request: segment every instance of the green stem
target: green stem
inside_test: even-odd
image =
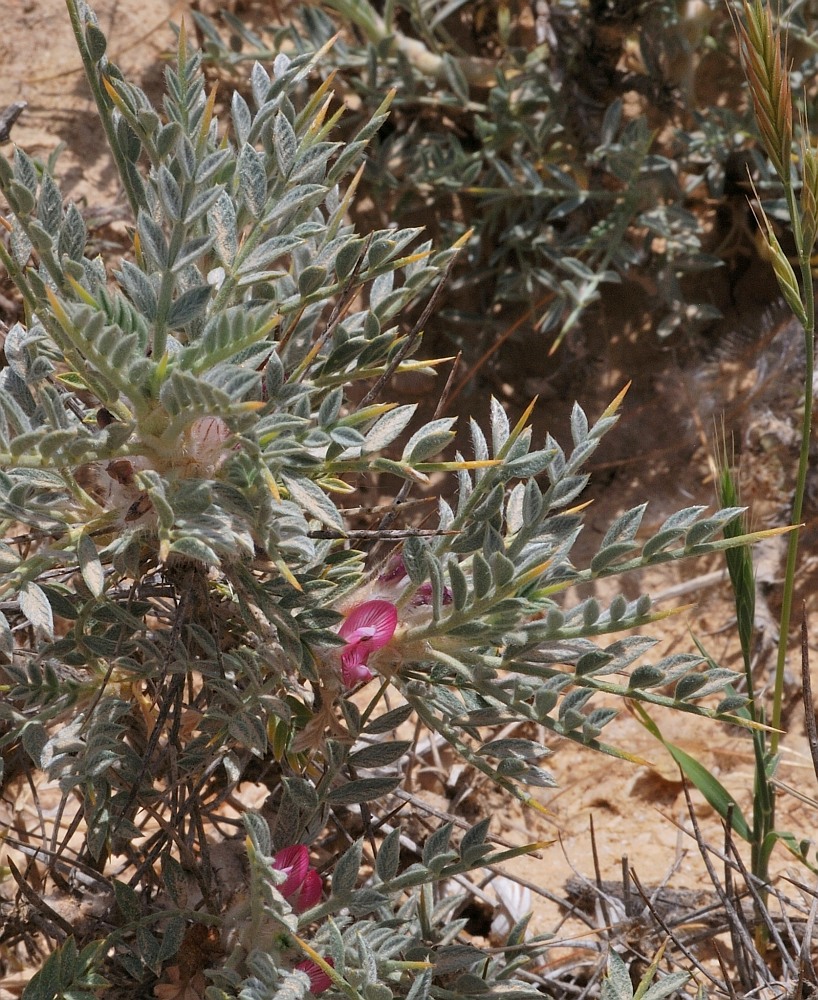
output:
[[[799,458],[791,523],[798,526],[801,522],[809,461],[809,453],[813,403],[815,308],[810,261],[810,247],[804,247],[800,215],[791,183],[788,178],[785,182],[785,192],[800,264],[802,283],[802,294],[807,320],[804,329],[805,353],[804,401]],[[799,531],[793,531],[789,535],[782,602],[779,641],[774,687],[771,723],[774,730],[771,738],[770,751],[775,756],[780,740],[779,733],[782,711],[784,675],[798,551]]]
[[[110,102],[104,93],[99,81],[98,66],[92,58],[86,42],[78,7],[77,0],[65,0],[77,44],[83,63],[85,74],[99,113],[114,160],[134,217],[138,214],[140,199],[131,181],[128,163],[120,148],[110,111]]]

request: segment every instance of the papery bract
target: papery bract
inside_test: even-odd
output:
[[[210,475],[215,474],[230,453],[226,445],[231,437],[231,432],[224,420],[219,417],[203,417],[194,421],[187,430],[186,435],[188,458],[201,471]]]

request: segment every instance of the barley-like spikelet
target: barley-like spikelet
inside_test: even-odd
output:
[[[801,158],[802,185],[800,195],[802,235],[804,250],[806,254],[811,254],[818,231],[818,149],[811,145],[806,135],[808,130],[804,128],[805,137],[802,141]]]
[[[770,8],[762,4],[761,0],[744,0],[744,16],[738,24],[740,54],[750,88],[760,132],[769,157],[782,180],[789,177],[792,137],[792,105],[789,78],[783,68],[780,38],[773,26]]]

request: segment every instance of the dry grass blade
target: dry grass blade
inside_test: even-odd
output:
[[[808,633],[805,601],[802,605],[801,638],[802,696],[804,706],[805,720],[805,728],[816,778],[818,778],[818,728],[816,724],[815,709],[812,695],[809,656]]]
[[[734,958],[741,983],[744,990],[748,993],[760,984],[768,982],[771,972],[755,947],[738,907],[733,900],[729,898],[717,874],[710,857],[711,849],[705,840],[696,817],[688,785],[685,780],[683,787],[688,813],[696,842],[701,856],[715,890],[722,902],[734,944]]]
[[[6,863],[13,878],[21,894],[27,901],[34,911],[65,934],[70,936],[73,932],[72,926],[58,913],[46,903],[44,899],[29,886],[23,876],[19,871],[11,858],[7,858]],[[51,932],[55,938],[61,937],[56,931]]]

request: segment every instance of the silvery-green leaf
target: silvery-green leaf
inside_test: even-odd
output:
[[[635,542],[627,541],[613,543],[596,554],[591,561],[591,571],[595,576],[607,570],[615,563],[633,551],[637,547]]]
[[[62,222],[62,197],[52,177],[46,173],[42,179],[38,204],[38,216],[48,234],[56,234],[60,229]]]
[[[397,407],[382,415],[365,435],[365,443],[362,449],[363,454],[381,450],[390,444],[397,438],[412,418],[417,408],[417,404],[407,404]]]
[[[364,730],[365,733],[375,735],[394,730],[407,720],[413,711],[411,705],[406,704],[377,717],[367,724]]]
[[[694,546],[703,544],[709,541],[730,523],[738,518],[746,511],[746,507],[733,507],[720,510],[713,516],[694,523],[688,530],[685,537],[685,548],[690,548]]]
[[[455,557],[450,556],[447,566],[449,578],[451,586],[453,604],[456,611],[462,611],[466,606],[468,602],[469,592],[467,578]]]
[[[246,102],[238,89],[234,89],[231,100],[231,114],[237,142],[237,145],[242,146],[247,141],[250,131],[252,123],[252,119],[251,114]]]
[[[394,272],[391,271],[376,278],[371,287],[370,294],[370,307],[375,310],[392,291],[394,282]]]
[[[575,403],[572,409],[571,416],[571,433],[573,442],[576,447],[580,446],[588,437],[589,429],[588,421],[586,416],[579,404]]]
[[[553,788],[558,786],[558,783],[552,772],[546,769],[538,767],[529,767],[517,775],[515,780],[523,784],[534,787],[544,787]]]
[[[212,208],[208,212],[208,229],[215,239],[215,248],[221,262],[229,271],[238,251],[237,223],[235,209],[232,201],[226,192],[221,192]]]
[[[252,714],[246,713],[239,713],[231,717],[228,726],[230,735],[242,746],[258,757],[262,757],[266,751],[267,745],[266,729],[263,720]]]
[[[359,260],[365,243],[364,239],[353,239],[347,241],[343,247],[339,250],[335,258],[334,265],[337,278],[342,281],[350,276]]]
[[[260,63],[256,61],[253,65],[250,78],[252,91],[255,104],[259,108],[265,103],[270,86],[270,77]]]
[[[149,214],[140,209],[137,223],[137,227],[143,251],[156,268],[163,269],[167,267],[169,260],[169,248],[163,232]]]
[[[41,587],[33,582],[27,582],[20,591],[19,598],[20,609],[33,626],[43,632],[47,637],[52,637],[54,628],[53,614],[50,603]]]
[[[34,719],[24,725],[21,736],[21,740],[24,748],[35,765],[40,768],[47,767],[47,762],[44,758],[44,751],[48,744],[48,735],[44,726]]]
[[[457,418],[442,418],[430,422],[413,434],[407,443],[403,451],[402,460],[411,464],[422,462],[441,451],[454,437],[454,433],[451,429]]]
[[[78,539],[77,552],[81,574],[86,585],[95,597],[99,597],[104,589],[104,573],[101,561],[95,544],[87,533],[83,532]]]
[[[182,247],[176,259],[172,268],[172,272],[177,275],[190,265],[201,259],[210,249],[215,241],[214,236],[208,236],[195,238],[185,243]]]
[[[297,146],[297,139],[291,124],[283,113],[277,113],[273,128],[273,141],[279,168],[284,175],[288,174],[295,158]]]
[[[170,552],[213,566],[219,566],[221,561],[213,548],[200,539],[192,536],[184,536],[174,540],[170,547]],[[154,505],[158,506],[154,497]]]
[[[606,532],[600,545],[600,551],[615,542],[626,541],[631,541],[635,536],[647,507],[646,502],[625,512],[614,520]]]
[[[92,22],[88,22],[85,26],[85,37],[88,48],[89,55],[94,62],[99,62],[105,54],[107,46],[107,40],[104,34],[97,25]]]
[[[244,276],[268,267],[272,263],[301,244],[303,240],[298,237],[287,235],[274,237],[263,242],[243,258],[239,267],[237,273]]]
[[[168,122],[160,128],[154,139],[159,157],[166,157],[179,138],[180,126],[178,122]]]
[[[195,172],[195,180],[199,185],[203,185],[211,181],[223,166],[230,160],[231,154],[229,149],[219,149],[207,154],[198,165]]]
[[[325,283],[327,276],[327,269],[320,265],[311,265],[303,269],[300,274],[298,280],[298,284],[299,292],[302,296],[306,297],[317,291]]]
[[[281,198],[274,201],[262,220],[263,225],[268,226],[275,222],[280,222],[296,212],[306,213],[323,201],[327,193],[325,186],[318,184],[301,184],[287,191]]]
[[[482,756],[490,756],[499,758],[512,757],[535,760],[551,754],[550,750],[541,744],[527,739],[517,738],[504,738],[491,741],[483,745],[477,753]]]
[[[203,312],[212,293],[212,290],[209,285],[205,284],[190,289],[184,292],[173,302],[166,322],[170,328],[179,329],[186,326]]]
[[[305,811],[313,811],[318,808],[319,803],[318,796],[312,784],[305,779],[298,777],[284,777],[283,781],[288,795],[297,806]]]
[[[331,885],[333,897],[346,898],[354,887],[357,880],[361,864],[363,843],[360,839],[355,841],[336,863],[333,870]]]
[[[267,187],[267,181],[264,156],[244,141],[237,165],[237,171],[240,189],[245,203],[251,215],[257,219],[261,216],[266,201]]]
[[[121,269],[117,276],[121,284],[142,314],[149,320],[155,320],[157,307],[157,293],[151,281],[144,272],[129,261],[123,259]]]
[[[64,254],[73,260],[81,260],[84,252],[87,235],[87,230],[83,218],[75,204],[71,202],[67,206],[62,226],[60,231],[58,248],[60,254]]]
[[[38,174],[33,162],[29,156],[17,146],[14,150],[13,168],[15,178],[23,184],[32,194],[36,192],[38,184]]]
[[[510,430],[508,417],[504,409],[497,399],[492,396],[490,401],[491,415],[491,423],[492,443],[493,455],[498,456],[505,444],[509,436]]]
[[[261,855],[270,856],[272,852],[272,844],[269,826],[264,818],[258,813],[248,809],[244,813],[241,820],[255,848]]]
[[[395,828],[385,837],[378,851],[376,859],[376,872],[382,881],[388,881],[396,875],[400,860],[400,828]]]
[[[337,528],[343,531],[344,527],[343,520],[336,506],[322,489],[308,478],[294,478],[283,474],[282,482],[290,494],[290,498],[300,506],[310,515],[331,528]]]
[[[32,244],[27,235],[19,225],[15,223],[13,226],[10,238],[10,247],[14,261],[21,267],[25,266],[29,259],[33,248]]]
[[[0,611],[0,652],[4,653],[6,656],[11,657],[14,650],[14,638],[9,624],[4,614]]]
[[[387,795],[400,785],[402,779],[389,777],[365,778],[353,780],[331,790],[326,796],[326,801],[333,805],[349,805],[372,801]]]
[[[425,970],[419,975],[415,977],[411,987],[406,996],[406,1000],[429,1000],[431,994],[432,974],[432,970]]]
[[[472,575],[475,593],[478,599],[485,597],[492,588],[493,582],[491,570],[489,565],[480,552],[474,554],[472,565]]]
[[[157,190],[163,210],[170,220],[177,221],[181,218],[182,206],[182,193],[178,183],[165,165],[163,164],[156,173]]]
[[[349,763],[356,768],[372,768],[388,766],[401,758],[412,745],[410,741],[395,741],[374,744],[366,747],[350,755]]]

